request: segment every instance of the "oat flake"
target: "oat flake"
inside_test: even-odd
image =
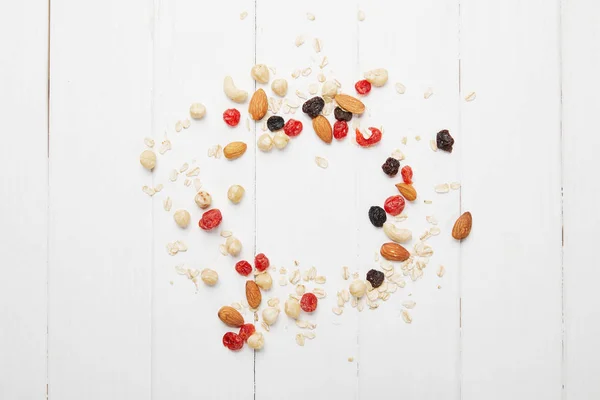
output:
[[[458,190],[461,186],[462,185],[458,182],[452,182],[450,185],[450,189],[454,190]]]
[[[406,92],[406,88],[403,84],[398,82],[398,83],[395,84],[395,88],[397,93],[400,94],[404,94]]]
[[[244,12],[240,13],[240,17],[239,15],[240,20],[244,20],[248,15],[247,11],[242,11]]]

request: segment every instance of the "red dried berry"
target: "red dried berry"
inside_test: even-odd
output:
[[[359,80],[355,85],[356,92],[359,94],[364,95],[368,94],[371,90],[371,84],[369,81],[365,80]]]
[[[261,272],[266,270],[270,265],[269,259],[262,253],[259,254],[255,256],[255,268],[259,271]]]
[[[302,122],[293,119],[289,119],[285,124],[283,129],[284,129],[285,134],[290,137],[298,136],[301,132],[302,132],[303,128]]]
[[[204,213],[201,218],[199,222],[199,227],[202,229],[207,231],[215,228],[221,223],[222,219],[222,215],[219,209],[213,209]]]
[[[248,276],[252,271],[252,267],[250,263],[247,261],[243,260],[236,263],[235,268],[236,272],[243,276]]]
[[[233,127],[238,125],[241,116],[239,111],[236,109],[227,109],[223,114],[223,119],[227,125],[228,125]]]
[[[222,341],[223,345],[229,349],[234,351],[238,350],[242,348],[244,344],[244,340],[238,334],[231,332],[227,332],[223,337]]]
[[[413,172],[411,167],[407,165],[401,169],[402,180],[403,178],[404,183],[408,184],[412,184],[413,182],[412,183]]]
[[[397,216],[404,210],[405,204],[405,199],[400,195],[394,195],[396,196],[391,196],[386,199],[384,204],[384,208],[387,213],[393,216]]]
[[[333,131],[333,137],[339,140],[342,139],[347,136],[348,130],[348,126],[346,121],[342,120],[340,121],[336,121],[334,124]]]
[[[302,297],[300,303],[302,310],[308,313],[311,313],[315,311],[317,307],[318,300],[316,296],[314,294],[310,293],[305,293]]]
[[[379,129],[372,127],[367,128],[371,131],[371,136],[367,139],[364,137],[358,128],[356,128],[356,142],[362,147],[367,147],[372,146],[376,144],[380,141],[382,137],[382,133]]]
[[[253,324],[247,323],[249,324],[245,324],[240,327],[239,336],[241,337],[243,341],[247,341],[250,336],[255,332],[255,327]]]

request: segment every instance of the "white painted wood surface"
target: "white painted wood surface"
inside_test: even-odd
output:
[[[10,5],[2,16],[0,94],[5,133],[0,182],[4,197],[0,233],[0,399],[42,399],[48,382],[50,399],[189,399],[202,397],[229,399],[325,398],[496,399],[584,399],[597,397],[598,326],[593,287],[597,274],[592,250],[597,226],[594,157],[598,56],[593,39],[598,35],[598,3],[589,0],[477,2],[473,0],[408,2],[304,2],[300,5],[268,0],[238,0],[209,5],[188,0],[87,3],[55,0]],[[364,98],[369,111],[360,119],[361,127],[384,126],[384,139],[379,146],[366,150],[353,145],[353,129],[344,142],[320,143],[305,114],[285,115],[303,121],[304,131],[283,150],[264,154],[254,148],[262,123],[246,128],[247,104],[235,105],[222,94],[222,78],[228,74],[250,94],[256,87],[248,72],[255,62],[270,65],[289,82],[288,100],[315,82],[323,56],[327,56],[326,79],[338,79],[347,94],[365,70],[385,66],[391,74],[387,85]],[[343,264],[362,275],[379,264],[373,257],[386,237],[368,222],[367,209],[395,193],[394,182],[379,171],[381,163],[397,147],[414,170],[419,199],[405,208],[409,218],[395,225],[413,229],[413,245],[428,226],[425,215],[436,215],[442,235],[428,239],[435,252],[422,278],[397,291],[376,310],[357,311],[348,304],[339,318],[331,312],[337,292],[349,284],[340,276]],[[283,314],[268,333],[264,351],[230,353],[219,344],[227,329],[214,317],[219,306],[243,300],[245,280],[232,269],[238,258],[251,260],[256,252],[264,252],[271,258],[274,287],[262,298],[278,297],[282,305],[294,286],[279,286],[279,268],[304,271],[312,266],[328,279],[324,285],[303,282],[309,290],[321,285],[327,292],[316,314],[304,318],[316,323],[315,338],[297,347],[294,335],[303,331]],[[184,174],[171,183],[168,172],[194,159],[200,168],[199,179],[225,217],[221,230],[206,234],[195,227],[202,212],[193,202],[194,186],[186,187]],[[173,144],[150,175],[136,161],[146,136],[154,138],[157,150],[166,134]],[[234,140],[248,142],[248,152],[237,161],[207,158],[208,147]],[[221,277],[217,287],[198,286],[175,272],[176,264],[192,269],[215,268]],[[466,209],[474,214],[473,234],[460,245],[448,238],[454,219]],[[241,257],[222,256],[218,249],[223,229],[230,230],[245,245]],[[430,151],[429,140],[446,127],[457,140],[453,154]],[[197,100],[207,105],[207,117],[176,133],[175,123],[188,117],[188,106]],[[189,208],[194,225],[182,232],[171,220],[174,210]],[[220,113],[232,106],[242,111],[242,123],[234,129],[224,126]],[[240,205],[231,206],[225,194],[231,184],[243,184],[247,194]],[[48,159],[47,96],[48,14],[50,10],[50,131]],[[189,244],[189,251],[170,257],[165,243],[179,239]],[[435,195],[433,184],[460,181],[462,190]],[[416,301],[410,325],[400,317],[402,300]],[[160,184],[165,188],[151,199],[139,189]],[[293,80],[292,71],[311,66],[311,75]],[[314,156],[329,159],[329,169],[317,168]],[[174,201],[170,214],[162,208],[167,195]],[[314,53],[313,38],[322,39],[322,52]],[[397,81],[407,86],[404,96],[393,90]],[[443,279],[435,275],[440,263],[447,268]],[[478,93],[474,103],[463,100],[472,90]],[[297,35],[306,37],[303,47],[293,45]],[[357,10],[365,10],[366,21],[357,21]],[[425,101],[422,93],[431,86],[434,94]],[[272,96],[270,85],[257,85]]]

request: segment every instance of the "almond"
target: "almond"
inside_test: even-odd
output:
[[[228,306],[223,306],[218,312],[218,316],[221,321],[227,325],[233,327],[239,327],[244,324],[244,320],[241,314],[237,310],[232,307]]]
[[[460,240],[464,239],[469,236],[472,226],[472,217],[470,212],[465,212],[457,219],[453,227],[452,231],[452,235],[455,239]]]
[[[266,94],[263,89],[258,89],[253,95],[250,101],[248,110],[250,115],[253,120],[259,120],[263,118],[266,114],[268,109],[268,102]]]
[[[317,117],[312,120],[313,127],[318,137],[326,143],[332,143],[332,127],[330,123],[327,118],[322,115],[318,115]]]
[[[335,100],[340,107],[354,114],[362,114],[365,110],[365,105],[359,100],[351,96],[343,94],[338,94],[335,96]]]
[[[250,280],[246,282],[246,295],[247,301],[250,307],[255,309],[259,307],[260,303],[261,303],[262,297],[260,290],[257,284],[253,281]]]
[[[392,261],[405,261],[410,257],[410,253],[402,246],[396,243],[389,242],[382,245],[380,250],[380,254],[386,259]]]
[[[398,190],[407,201],[414,201],[417,197],[417,193],[413,186],[411,184],[399,183],[394,186],[396,186]]]
[[[225,146],[223,150],[223,152],[224,156],[229,160],[237,159],[238,158],[242,156],[245,152],[247,148],[247,145],[243,142],[232,142]]]

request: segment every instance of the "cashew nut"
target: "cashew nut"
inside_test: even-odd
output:
[[[248,92],[237,88],[234,84],[233,80],[230,76],[226,76],[224,80],[223,88],[226,96],[235,102],[239,103],[243,103],[247,100]]]
[[[391,222],[386,222],[383,226],[384,233],[393,241],[399,243],[406,243],[412,239],[412,232],[407,229],[402,229],[396,228]]]
[[[373,86],[380,87],[386,83],[388,79],[388,72],[385,68],[376,69],[366,72],[365,72],[364,76],[366,80],[370,82]]]

